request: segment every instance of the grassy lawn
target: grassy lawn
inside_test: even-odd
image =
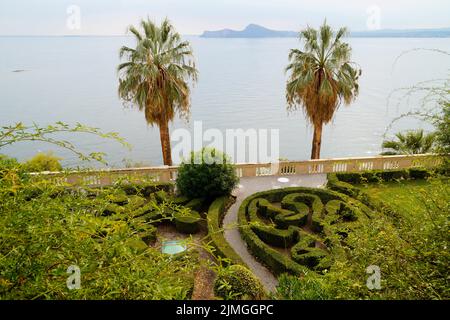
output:
[[[374,184],[361,185],[360,188],[365,192],[375,199],[381,201],[395,209],[400,213],[408,214],[420,212],[423,213],[427,207],[426,194],[430,193],[435,194],[440,194],[443,200],[450,202],[450,194],[448,189],[448,181],[442,181],[444,184],[439,184],[434,181],[419,180],[415,181],[408,180],[410,181],[394,182],[390,182],[379,184],[378,183]],[[442,186],[446,184],[447,188]]]

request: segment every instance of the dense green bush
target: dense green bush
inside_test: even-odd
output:
[[[409,171],[409,175],[411,179],[425,179],[429,177],[430,176],[430,172],[428,170],[421,168],[410,168]]]
[[[214,291],[216,295],[225,299],[262,299],[266,297],[266,294],[264,288],[260,282],[249,269],[241,265],[232,265],[220,270],[222,271],[218,274],[214,284]]]
[[[62,166],[60,163],[61,158],[60,158],[49,152],[50,153],[39,153],[24,163],[23,164],[23,169],[29,172],[54,171],[62,171]]]
[[[19,163],[16,158],[11,158],[5,155],[0,154],[0,170],[12,169],[15,168],[19,167]]]
[[[234,164],[233,166],[226,155],[217,150],[205,148],[196,153],[192,153],[191,158],[180,165],[176,182],[177,188],[181,194],[190,198],[204,198],[213,199],[217,197],[229,195],[238,182],[238,178],[235,172]]]

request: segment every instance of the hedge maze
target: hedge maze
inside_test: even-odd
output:
[[[297,274],[310,270],[321,273],[333,264],[331,251],[338,240],[339,244],[345,244],[345,240],[351,230],[366,219],[370,218],[373,212],[366,206],[357,200],[344,194],[329,190],[296,187],[291,188],[272,190],[255,194],[244,200],[239,211],[239,219],[240,231],[252,254],[272,269],[275,274],[286,272]]]
[[[199,211],[203,209],[204,199],[190,199],[183,197],[173,197],[173,185],[156,184],[145,186],[134,185],[108,189],[83,189],[83,191],[63,191],[66,192],[83,192],[88,194],[86,201],[86,210],[95,209],[94,215],[105,219],[105,227],[97,232],[99,238],[108,233],[110,225],[106,222],[120,222],[125,223],[135,231],[139,241],[133,240],[130,245],[139,249],[145,249],[148,245],[156,240],[157,234],[157,226],[162,223],[172,223],[178,232],[189,234],[195,233],[199,230],[202,219]]]

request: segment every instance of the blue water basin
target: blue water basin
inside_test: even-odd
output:
[[[171,240],[169,241],[163,241],[162,246],[162,253],[173,255],[179,253],[180,253],[186,250],[186,245],[183,241],[177,240]]]

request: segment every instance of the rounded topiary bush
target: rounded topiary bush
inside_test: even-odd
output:
[[[226,299],[262,299],[267,295],[261,283],[253,274],[249,269],[241,265],[232,265],[221,270],[218,274],[214,284],[214,291],[217,296]]]
[[[239,180],[235,172],[234,166],[225,154],[214,149],[204,148],[201,151],[191,154],[191,158],[180,165],[176,182],[179,193],[190,198],[205,198],[212,199],[221,196],[229,195],[237,184]]]

